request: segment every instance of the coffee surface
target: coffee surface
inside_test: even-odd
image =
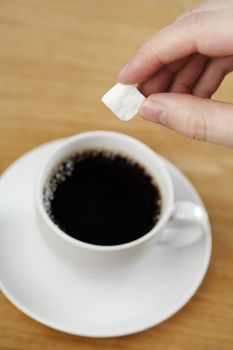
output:
[[[51,219],[67,234],[81,241],[98,245],[117,245],[133,241],[141,237],[151,230],[158,220],[161,210],[161,196],[158,188],[153,182],[151,176],[147,173],[143,167],[136,162],[122,155],[104,151],[96,151],[90,150],[79,154],[75,154],[67,158],[55,167],[52,172],[50,177],[45,185],[43,196],[44,204],[47,212]]]

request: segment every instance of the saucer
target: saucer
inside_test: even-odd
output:
[[[154,326],[169,318],[187,303],[199,287],[207,271],[211,253],[211,229],[197,242],[185,247],[173,248],[162,245],[156,245],[153,251],[142,264],[138,265],[130,272],[121,272],[106,276],[87,273],[83,273],[63,263],[49,250],[42,239],[36,223],[34,189],[36,176],[43,160],[63,139],[40,146],[24,155],[8,168],[1,177],[0,185],[0,287],[5,296],[19,309],[33,319],[43,324],[58,330],[72,334],[91,337],[112,337],[126,335],[138,332]],[[201,199],[194,188],[184,175],[171,163],[162,158],[170,173],[175,191],[175,199],[192,201],[203,206]]]

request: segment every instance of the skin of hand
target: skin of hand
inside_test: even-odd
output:
[[[139,113],[143,118],[160,124],[194,139],[233,147],[233,105],[216,101],[210,99],[219,86],[226,75],[233,70],[233,0],[212,0],[204,2],[182,14],[176,21],[156,33],[137,49],[134,55],[123,67],[118,75],[118,81],[125,84],[139,84],[139,89],[147,98],[141,107]]]

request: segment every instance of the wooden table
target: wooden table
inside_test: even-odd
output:
[[[19,311],[1,294],[0,299],[0,350],[17,349],[58,349],[129,349],[133,350],[146,349],[190,349],[233,349],[233,214],[233,150],[225,148],[192,141],[163,128],[137,118],[129,123],[120,122],[101,104],[100,99],[104,92],[114,84],[117,70],[139,44],[154,32],[175,18],[178,14],[196,1],[180,0],[142,0],[108,0],[47,1],[43,0],[31,1],[16,1],[0,0],[0,170],[2,171],[19,156],[36,146],[54,139],[71,135],[82,131],[99,129],[114,130],[129,134],[141,140],[170,160],[184,172],[196,187],[201,195],[208,210],[213,228],[213,254],[207,275],[202,285],[194,297],[183,309],[170,319],[158,326],[138,334],[126,337],[100,340],[67,335],[48,328],[32,320]],[[233,79],[228,77],[215,97],[230,101],[232,96]]]

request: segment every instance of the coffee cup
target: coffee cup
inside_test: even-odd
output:
[[[159,155],[141,142],[134,138],[120,133],[108,131],[91,131],[78,134],[63,141],[48,154],[42,165],[37,177],[35,192],[36,196],[36,213],[41,235],[45,243],[49,248],[60,260],[70,264],[84,271],[91,271],[112,272],[121,269],[131,268],[141,263],[146,256],[151,253],[156,245],[161,245],[175,248],[192,244],[197,241],[207,232],[208,220],[207,214],[203,207],[191,202],[185,201],[175,201],[173,184],[167,168]],[[162,197],[161,206],[161,213],[159,219],[149,231],[141,237],[127,243],[107,246],[88,243],[74,238],[70,236],[51,220],[46,210],[43,199],[43,195],[44,189],[52,170],[61,160],[76,152],[84,152],[89,149],[102,149],[116,153],[123,154],[127,157],[136,161],[144,167],[151,176],[158,186]],[[168,237],[166,234],[167,228],[175,224],[177,229],[171,231]],[[200,228],[192,231],[188,228],[194,225]]]

